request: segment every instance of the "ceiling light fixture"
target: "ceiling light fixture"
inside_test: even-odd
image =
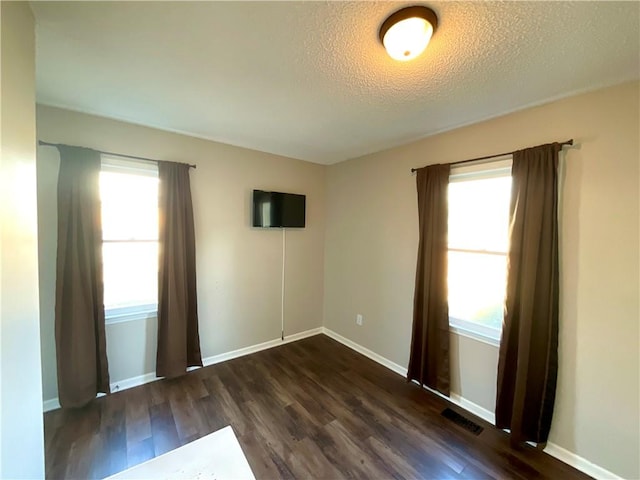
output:
[[[379,35],[380,40],[391,57],[400,61],[408,61],[418,56],[424,51],[437,27],[437,16],[432,9],[422,6],[410,6],[402,9],[394,13],[385,20],[380,28]]]

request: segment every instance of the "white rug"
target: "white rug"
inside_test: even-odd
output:
[[[185,479],[193,480],[197,479],[236,480],[256,480],[231,426],[228,426],[183,446],[109,477],[108,479],[150,480],[171,479]]]

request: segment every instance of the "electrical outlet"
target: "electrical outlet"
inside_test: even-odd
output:
[[[364,325],[363,324],[363,316],[361,314],[357,314],[356,319],[356,324],[360,326]]]

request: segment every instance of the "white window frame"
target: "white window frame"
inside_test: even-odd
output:
[[[511,170],[513,158],[511,154],[499,157],[495,157],[491,159],[457,166],[452,166],[449,179],[449,183],[454,183],[473,180],[511,176]],[[502,331],[494,328],[483,325],[467,320],[449,316],[449,326],[450,332],[477,340],[495,346],[499,346],[501,338]],[[502,252],[497,252],[482,250],[467,250],[471,253],[488,254],[497,254],[502,255]],[[450,249],[453,251],[462,251],[459,249]],[[504,253],[508,257],[508,251]]]
[[[142,176],[154,177],[158,178],[158,165],[152,162],[131,159],[109,154],[101,154],[101,171],[128,174],[134,174]],[[142,304],[125,307],[108,308],[104,307],[105,319],[105,324],[113,324],[131,321],[153,318],[157,318],[158,305],[156,304]],[[105,243],[104,238],[101,243]]]
[[[105,324],[112,324],[138,320],[143,320],[153,318],[157,318],[157,304],[148,304],[144,305],[134,305],[134,306],[105,309]]]

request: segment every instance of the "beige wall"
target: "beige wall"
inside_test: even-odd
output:
[[[250,228],[251,193],[254,188],[307,194],[307,227],[302,230],[286,230],[285,336],[322,326],[324,249],[325,167],[310,163],[55,108],[37,106],[37,131],[39,140],[85,146],[105,151],[198,164],[191,176],[196,232],[198,299],[201,345],[204,358],[279,338],[281,329],[281,295],[282,231]],[[39,244],[41,255],[41,303],[44,400],[57,397],[53,330],[53,302],[55,286],[56,213],[55,208],[57,165],[59,161],[57,149],[42,146],[38,150],[38,171],[40,227]],[[150,319],[107,325],[107,345],[112,383],[155,371],[156,319]]]
[[[38,319],[38,271],[36,214],[35,81],[35,39],[34,20],[27,2],[0,2],[1,29],[1,129],[0,186],[0,478],[44,478],[44,451],[41,391],[40,349]]]
[[[408,173],[411,167],[448,162],[572,138],[577,144],[562,155],[561,256],[560,365],[558,391],[550,441],[628,479],[640,477],[639,453],[639,288],[639,164],[639,84],[633,83],[581,95],[424,139],[408,145],[331,166],[327,173],[327,223],[325,251],[325,326],[403,366],[407,366],[412,313],[412,298],[418,235],[415,178]],[[489,410],[494,410],[497,348],[468,338],[455,336],[452,345],[453,392]],[[364,314],[364,326],[356,327],[355,314]]]

